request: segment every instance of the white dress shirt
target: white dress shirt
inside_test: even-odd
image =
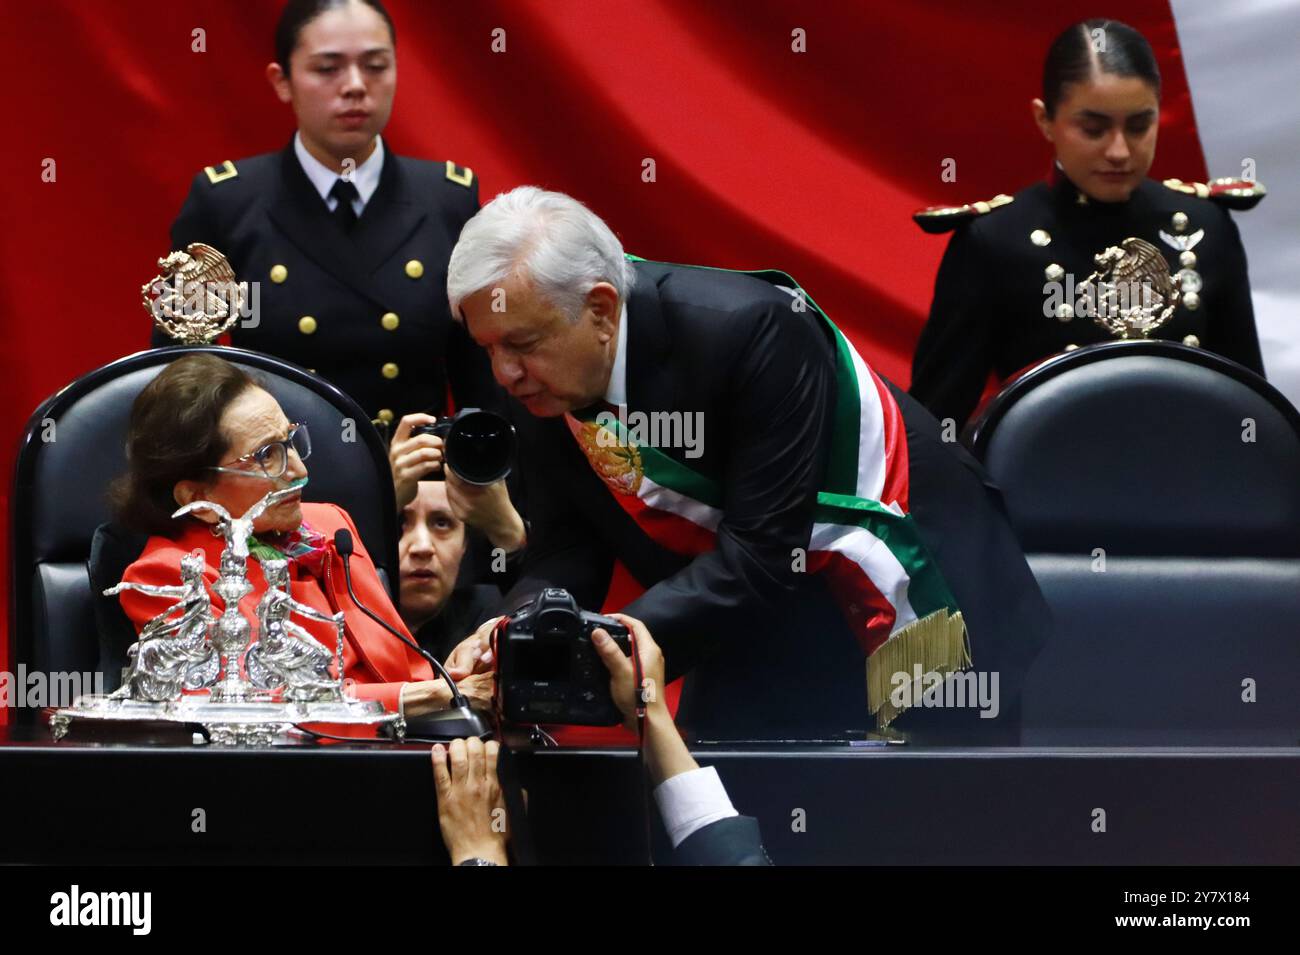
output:
[[[626,360],[628,316],[626,303],[622,304],[617,337],[616,352],[613,366],[604,400],[615,407],[625,405],[627,400],[626,377]]]
[[[714,767],[705,767],[678,774],[666,780],[654,789],[654,796],[666,829],[675,849],[694,832],[721,819],[738,816]]]
[[[358,198],[352,201],[354,212],[359,217],[378,186],[384,159],[384,149],[381,137],[376,137],[375,147],[370,156],[356,168],[348,179],[358,190]],[[294,151],[305,173],[332,213],[337,206],[338,200],[330,195],[336,181],[342,177],[311,155],[303,144],[300,133],[296,133],[294,139]]]

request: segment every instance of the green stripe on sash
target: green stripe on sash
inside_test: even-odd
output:
[[[718,509],[722,509],[723,495],[720,485],[652,445],[639,445],[635,446],[641,460],[645,475],[656,484],[677,492],[698,502]],[[611,430],[623,446],[631,446],[628,435],[617,417],[613,417]],[[601,412],[579,420],[598,421],[601,413],[612,416],[612,412]]]
[[[920,537],[913,518],[909,515],[899,515],[877,502],[866,499],[823,492],[819,493],[813,519],[817,523],[861,527],[880,540],[900,563],[909,576],[908,599],[919,619],[941,608],[956,609],[957,604]]]

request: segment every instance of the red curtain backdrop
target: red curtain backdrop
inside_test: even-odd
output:
[[[921,234],[908,217],[920,205],[977,200],[1015,191],[1047,173],[1051,155],[1028,116],[1048,42],[1067,24],[1089,16],[1114,12],[1152,40],[1166,83],[1156,177],[1204,178],[1205,169],[1167,0],[1131,2],[1112,12],[1084,2],[933,0],[923,3],[746,0],[388,0],[398,34],[398,95],[386,139],[400,153],[459,162],[476,170],[484,197],[530,182],[574,194],[607,219],[630,251],[654,259],[737,268],[778,267],[796,276],[881,372],[904,385],[945,240]],[[138,303],[139,289],[168,249],[167,232],[195,172],[206,165],[283,147],[294,129],[292,113],[275,99],[264,78],[280,0],[147,0],[10,2],[0,46],[15,110],[0,160],[3,347],[0,351],[0,465],[4,470],[4,556],[8,550],[9,477],[21,428],[38,402],[81,374],[148,345],[149,319]],[[956,182],[941,180],[943,160],[956,160]],[[40,179],[45,159],[57,162],[55,183]],[[205,30],[206,52],[192,52],[193,30]],[[506,52],[492,52],[493,30],[504,29]],[[806,53],[791,50],[795,29],[805,30]],[[641,179],[645,159],[655,160],[655,182]]]

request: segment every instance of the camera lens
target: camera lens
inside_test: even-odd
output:
[[[489,485],[509,475],[515,443],[515,429],[506,419],[494,413],[475,409],[467,409],[455,417],[446,440],[446,461],[459,477],[472,484]]]

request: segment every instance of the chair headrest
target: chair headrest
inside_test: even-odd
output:
[[[95,528],[111,518],[106,492],[110,481],[126,471],[125,440],[131,407],[137,395],[167,364],[189,351],[210,350],[249,371],[279,402],[290,420],[308,423],[313,441],[305,500],[337,503],[351,514],[370,552],[380,561],[387,553],[386,537],[396,520],[384,514],[394,506],[383,490],[392,484],[381,440],[358,406],[335,388],[292,365],[264,355],[228,348],[168,348],[142,353],[101,368],[64,389],[37,412],[53,423],[45,429],[35,417],[19,460],[19,484],[14,491],[15,506],[25,498],[31,511],[21,523],[29,528],[34,560],[86,560]]]
[[[1300,414],[1266,381],[1227,359],[1170,342],[1110,343],[1056,358],[1017,381],[993,402],[974,430],[974,448],[1003,492],[1014,525],[1027,551],[1090,552],[1095,548],[1130,555],[1300,556]]]

